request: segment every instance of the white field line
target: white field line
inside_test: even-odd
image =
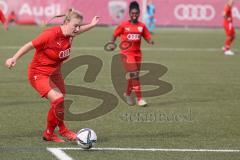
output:
[[[57,159],[62,160],[74,160],[69,156],[65,153],[65,152],[58,148],[47,148],[47,150],[53,154]]]
[[[168,51],[185,52],[192,52],[196,51],[205,52],[211,52],[222,51],[221,48],[152,48],[148,47],[150,48],[142,48],[143,51]],[[91,51],[104,51],[104,47],[74,47],[73,45],[72,50],[76,50]],[[9,50],[14,49],[16,50],[20,48],[22,46],[0,46],[0,49],[4,49]],[[236,48],[234,51],[238,51]]]
[[[151,152],[205,152],[228,153],[240,153],[240,150],[226,149],[170,149],[152,148],[92,148],[91,151],[127,151],[134,151]],[[71,157],[66,154],[63,150],[85,150],[81,148],[47,148],[48,152],[49,151],[59,159],[57,160],[73,160]]]
[[[227,152],[225,153],[232,152],[240,152],[240,150],[224,149],[169,149],[153,148],[93,148],[90,150],[94,150],[111,151],[148,151],[152,152],[157,151],[176,152]],[[59,148],[57,149],[66,150],[84,150],[81,148]]]

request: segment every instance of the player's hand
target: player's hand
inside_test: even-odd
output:
[[[148,44],[153,45],[154,45],[154,41],[150,40],[149,39]]]
[[[100,20],[100,17],[99,16],[95,16],[95,18],[94,16],[91,22],[91,23],[93,26],[97,25]]]
[[[16,59],[14,58],[10,58],[6,60],[5,63],[6,67],[8,67],[10,69],[16,65]]]

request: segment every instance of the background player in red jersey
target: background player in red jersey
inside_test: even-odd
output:
[[[136,95],[137,103],[140,106],[146,106],[147,102],[142,98],[141,87],[139,78],[139,74],[141,65],[142,57],[142,53],[140,48],[141,42],[141,37],[143,37],[149,44],[153,44],[153,41],[151,39],[151,35],[146,26],[142,22],[138,21],[139,15],[140,15],[140,11],[138,3],[136,1],[132,1],[134,2],[131,2],[129,8],[129,12],[130,20],[125,22],[123,22],[115,29],[111,42],[115,42],[117,37],[120,36],[121,40],[121,42],[127,41],[131,43],[130,47],[125,49],[121,48],[122,61],[125,69],[126,71],[129,75],[128,83],[126,92],[124,94],[126,100],[129,105],[133,105],[134,104],[132,99],[130,95],[131,95],[132,91],[134,91]]]
[[[223,16],[224,18],[224,27],[226,35],[225,46],[223,48],[225,56],[226,55],[234,55],[234,51],[233,53],[230,49],[231,45],[235,38],[235,30],[233,24],[232,12],[233,0],[227,0],[227,2],[224,8]]]
[[[3,13],[1,9],[0,10],[0,20],[4,26],[5,29],[8,30],[8,24],[4,14]]]
[[[8,24],[15,23],[16,23],[17,19],[17,17],[14,11],[11,11],[10,14],[9,14],[7,19],[8,23]]]
[[[41,96],[48,99],[51,107],[48,113],[47,120],[47,125],[46,129],[43,134],[43,139],[48,141],[61,142],[65,141],[61,139],[53,132],[58,125],[60,135],[70,140],[76,139],[76,134],[67,128],[64,123],[64,93],[65,95],[64,81],[60,72],[60,68],[63,61],[67,59],[70,55],[71,46],[73,38],[77,35],[90,29],[97,25],[99,21],[99,17],[94,17],[91,23],[86,25],[82,25],[83,18],[81,14],[74,10],[70,9],[65,15],[55,16],[58,17],[63,16],[65,17],[64,21],[62,25],[53,27],[46,30],[30,42],[29,42],[19,49],[13,57],[6,60],[5,65],[9,68],[15,66],[18,59],[25,54],[34,48],[36,50],[32,61],[29,66],[28,73],[28,78],[30,83],[37,91]]]

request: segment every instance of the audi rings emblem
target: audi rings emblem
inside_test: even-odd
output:
[[[190,4],[184,5],[186,4],[180,4],[175,7],[174,12],[175,17],[179,20],[195,20],[199,21],[203,20],[208,21],[212,20],[215,16],[215,10],[213,6],[211,5],[201,5],[197,4],[197,5]]]

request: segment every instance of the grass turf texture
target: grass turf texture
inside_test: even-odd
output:
[[[120,99],[117,107],[111,112],[95,119],[88,121],[79,121],[67,122],[68,126],[75,131],[88,127],[94,129],[98,137],[97,147],[167,148],[210,149],[240,149],[240,131],[239,127],[240,117],[240,77],[239,72],[240,62],[238,39],[233,46],[237,54],[233,56],[224,56],[221,50],[224,39],[224,32],[220,29],[175,29],[158,29],[154,35],[155,45],[151,47],[143,43],[143,48],[148,48],[144,51],[144,62],[158,63],[167,67],[169,71],[159,79],[172,83],[174,89],[167,94],[160,96],[147,98],[149,106],[145,108],[135,107],[129,107]],[[77,147],[76,143],[72,142],[61,144],[42,141],[41,137],[44,129],[46,116],[49,106],[47,101],[40,98],[30,86],[27,80],[27,66],[33,55],[33,51],[21,58],[14,69],[9,70],[2,65],[0,69],[1,76],[0,83],[0,156],[4,159],[46,159],[57,159],[45,149],[49,147]],[[76,37],[73,45],[71,58],[81,55],[93,55],[103,60],[103,66],[95,82],[91,83],[84,82],[83,78],[86,71],[86,65],[73,71],[66,80],[67,84],[79,85],[108,92],[117,96],[111,81],[111,61],[113,54],[104,51],[103,46],[109,39],[113,29],[100,27]],[[124,151],[89,151],[91,152],[67,150],[66,154],[75,159],[163,159],[227,159],[238,159],[240,153],[171,152],[146,152]],[[0,35],[0,56],[1,64],[4,64],[5,59],[13,55],[18,48],[38,35],[44,28],[33,26],[17,26],[11,28],[7,33],[1,26]],[[74,113],[87,112],[101,102],[97,99],[80,96],[66,96],[74,101],[70,110]],[[137,114],[148,115],[165,115],[165,119],[147,120],[134,118]],[[184,119],[173,119],[174,115],[188,117]],[[146,85],[143,89],[149,89]],[[126,115],[134,117],[127,118]]]

